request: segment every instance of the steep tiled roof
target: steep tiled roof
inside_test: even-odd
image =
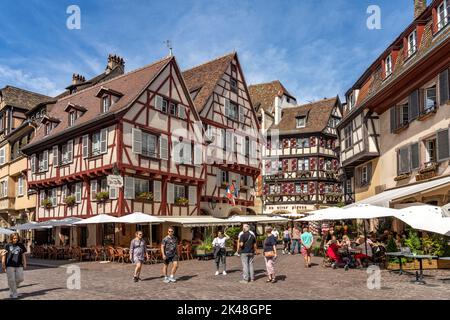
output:
[[[74,126],[69,129],[75,129],[86,123],[124,110],[132,103],[151,82],[155,77],[174,57],[168,57],[144,67],[101,83],[58,100],[47,113],[48,117],[60,119],[61,121],[59,124],[46,139],[62,134],[68,129],[68,117],[66,112],[64,111],[68,104],[78,105],[83,107],[87,110],[81,117],[77,119]],[[110,111],[104,114],[100,113],[100,100],[96,95],[102,85],[107,85],[108,88],[123,93],[123,96],[111,106]],[[25,149],[38,143],[41,143],[44,138],[44,126],[39,127],[33,140]]]
[[[10,106],[17,107],[29,110],[35,106],[35,105],[52,99],[52,98],[47,96],[32,92],[26,90],[11,86],[7,86],[1,90],[0,88],[0,93],[2,96],[5,104]]]
[[[199,90],[194,99],[194,103],[198,112],[200,113],[214,89],[217,83],[223,75],[229,65],[236,55],[234,52],[192,68],[183,72],[183,77],[190,92]]]
[[[282,111],[282,117],[280,123],[277,125],[273,125],[270,129],[278,129],[280,134],[287,134],[308,133],[319,132],[323,131],[326,127],[332,111],[338,100],[337,96],[334,98],[326,99],[312,103],[289,108],[284,108]],[[300,116],[307,116],[305,128],[296,128],[296,118]]]
[[[283,94],[295,99],[287,90],[281,83],[279,80],[276,80],[271,82],[252,85],[248,87],[251,100],[254,106],[262,107],[265,110],[269,112],[273,112],[274,99],[278,96],[279,97],[283,95]]]

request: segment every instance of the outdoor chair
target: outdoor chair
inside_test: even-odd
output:
[[[57,257],[57,252],[58,254],[56,247],[52,246],[49,246],[48,249],[48,258],[51,259],[55,259],[56,261]]]
[[[184,261],[184,259],[188,260],[193,259],[192,252],[192,247],[190,243],[186,243],[188,244],[182,246],[181,257]]]
[[[90,249],[90,260],[97,261],[97,260],[100,256],[100,251],[98,247],[94,246],[93,245]]]
[[[124,263],[125,261],[125,257],[126,259],[124,249],[120,247],[116,247],[115,249],[114,247],[115,253],[115,257],[117,257],[117,262],[123,261],[121,262]]]
[[[113,246],[108,246],[106,249],[108,259],[110,260],[108,261],[114,262],[115,260],[118,256],[116,251]]]

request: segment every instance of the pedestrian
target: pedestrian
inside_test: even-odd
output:
[[[236,244],[237,249],[235,254],[236,256],[240,256],[239,251],[240,253],[240,237],[243,235],[244,231],[241,231],[238,235],[237,242],[237,246]],[[255,238],[256,240],[256,237],[255,233],[251,230],[250,231],[250,227],[249,226],[249,231]],[[242,228],[244,225],[243,223]]]
[[[177,249],[178,241],[174,234],[174,230],[171,226],[168,230],[168,235],[162,240],[161,249],[162,254],[164,262],[163,270],[164,278],[163,282],[167,283],[172,282],[177,282],[174,276],[177,270],[178,266],[178,253]],[[172,262],[172,268],[170,277],[167,276],[168,265]]]
[[[291,254],[294,255],[295,253],[295,249],[297,246],[298,254],[302,253],[301,252],[300,245],[300,241],[301,231],[297,225],[293,227],[292,233],[292,237],[291,235],[292,243]]]
[[[135,234],[135,238],[131,241],[130,246],[130,261],[136,265],[133,278],[134,282],[138,282],[140,280],[140,275],[142,266],[146,258],[148,261],[148,256],[145,239],[143,241],[143,235],[142,231],[137,231]]]
[[[26,269],[27,263],[25,253],[27,252],[25,247],[20,241],[20,237],[18,233],[10,234],[10,242],[5,247],[4,253],[2,256],[2,269],[7,273],[7,277],[8,285],[10,289],[10,298],[16,299],[18,296],[17,289],[20,283],[24,281],[24,277],[23,270]]]
[[[301,252],[304,258],[305,262],[305,268],[307,268],[311,267],[311,250],[313,242],[313,236],[311,232],[310,234],[309,227],[305,227],[302,234],[301,235]]]
[[[291,231],[290,227],[283,231],[283,249],[282,253],[284,254],[289,253],[290,255],[291,237]]]
[[[250,228],[248,224],[244,224],[242,233],[240,234],[239,241],[240,254],[241,260],[243,267],[243,279],[239,282],[246,283],[255,281],[254,276],[254,269],[253,262],[255,254],[257,254],[257,243],[256,238],[254,233],[250,231]]]
[[[223,271],[222,273],[223,275],[227,275],[226,270],[226,241],[230,239],[230,237],[225,233],[221,231],[218,231],[217,236],[213,241],[212,243],[214,250],[214,256],[216,267],[216,271],[215,276],[219,275],[220,271],[219,272],[221,263],[223,267]]]
[[[279,233],[277,229],[276,228],[275,226],[272,231],[272,236],[273,234],[275,238],[278,242],[279,237]]]
[[[264,242],[263,247],[264,256],[268,278],[267,283],[271,282],[274,283],[276,282],[275,271],[274,267],[275,261],[277,257],[277,252],[276,247],[277,241],[275,237],[272,233],[272,229],[269,225],[265,230],[267,236]]]

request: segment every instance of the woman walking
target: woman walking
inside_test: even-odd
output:
[[[269,282],[274,283],[276,282],[274,264],[277,257],[277,253],[276,248],[277,241],[275,237],[272,233],[272,228],[270,227],[266,227],[265,230],[267,236],[264,242],[264,255],[266,266],[268,278],[266,282],[269,283]]]
[[[134,282],[138,282],[140,280],[140,276],[142,265],[145,261],[146,257],[148,260],[148,254],[146,250],[146,242],[142,239],[143,235],[142,231],[137,231],[135,234],[136,238],[131,241],[130,246],[130,259],[132,263],[136,264],[133,278]]]
[[[26,267],[27,263],[25,254],[26,250],[25,246],[20,242],[20,238],[19,234],[15,233],[10,235],[10,242],[5,246],[5,250],[2,256],[2,270],[7,272],[7,277],[8,285],[10,289],[10,298],[16,299],[18,296],[17,289],[20,283],[24,281],[23,271]]]
[[[283,244],[284,244],[282,253],[284,254],[289,253],[290,255],[291,237],[291,231],[290,227],[283,231]]]
[[[212,244],[214,248],[214,255],[216,266],[216,271],[215,276],[219,275],[220,271],[219,271],[221,263],[223,267],[223,271],[222,274],[226,276],[226,241],[231,238],[225,233],[221,231],[218,231],[217,237],[213,240]]]

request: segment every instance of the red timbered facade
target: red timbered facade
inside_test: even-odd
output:
[[[258,120],[252,104],[237,54],[233,53],[208,62],[183,72],[188,87],[202,121],[205,132],[205,139],[207,146],[205,154],[207,162],[206,184],[201,193],[201,207],[203,214],[209,214],[219,217],[227,217],[233,214],[241,214],[254,213],[254,204],[255,198],[254,183],[261,170],[261,152]],[[230,193],[234,193],[234,199],[227,197]]]
[[[134,212],[142,212],[155,215],[189,216],[198,214],[200,206],[200,191],[205,181],[206,167],[198,159],[202,154],[198,152],[202,136],[193,134],[200,119],[192,101],[174,57],[168,57],[153,64],[100,83],[59,99],[47,115],[47,120],[37,129],[35,138],[23,151],[29,156],[28,167],[28,185],[38,193],[36,221],[41,221],[49,219],[72,217],[84,218],[98,214],[119,216]],[[123,187],[108,186],[107,179],[108,175],[122,175]]]

